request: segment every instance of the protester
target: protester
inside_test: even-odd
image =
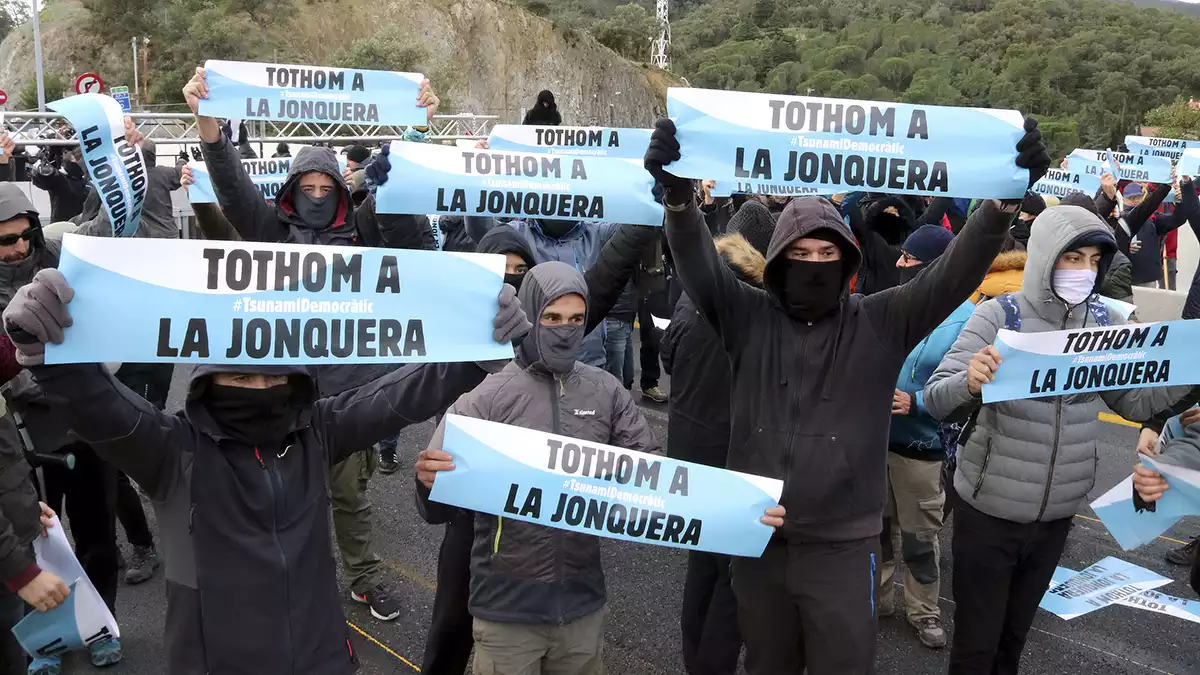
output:
[[[922,392],[926,382],[952,344],[974,309],[972,302],[965,301],[910,352],[901,369],[893,399],[887,461],[887,502],[880,542],[883,553],[880,572],[879,617],[889,617],[896,613],[893,579],[897,568],[896,555],[903,558],[905,566],[902,610],[924,646],[938,650],[946,645],[946,637],[939,606],[940,578],[940,554],[938,538],[943,522],[942,464],[946,457],[938,424],[924,407]],[[955,236],[941,225],[926,224],[915,231],[903,242],[901,258],[895,264],[902,272],[901,281],[906,284],[940,258]]]
[[[306,367],[202,365],[193,371],[183,416],[166,415],[124,387],[97,364],[42,366],[45,343],[61,344],[71,320],[67,308],[74,292],[57,270],[43,270],[11,301],[3,319],[20,355],[48,396],[59,402],[73,430],[145,488],[155,503],[160,526],[168,539],[168,602],[165,639],[169,674],[353,673],[358,667],[338,597],[328,526],[330,467],[417,420],[424,420],[483,379],[484,370],[474,363],[405,366],[363,387],[322,399]],[[500,294],[493,336],[499,343],[513,342],[530,328],[510,286]]]
[[[199,229],[204,238],[209,240],[238,241],[242,239],[225,216],[218,205],[209,203],[192,203],[191,206]],[[185,165],[180,168],[181,174],[180,178],[181,184],[185,189],[194,183],[194,176],[190,167]]]
[[[45,147],[38,157],[39,161],[33,168],[31,177],[33,186],[47,192],[51,205],[51,222],[65,221],[77,215],[82,211],[89,184],[89,179],[82,164],[82,156],[80,147],[67,149],[60,147]],[[6,152],[5,160],[9,156]]]
[[[680,297],[663,340],[662,358],[664,367],[671,376],[673,393],[667,421],[668,455],[676,459],[725,468],[729,449],[731,380],[729,360],[718,334],[705,322],[686,293]],[[695,551],[689,553],[680,620],[685,671],[690,675],[735,675],[743,641],[737,619],[737,605],[730,582],[731,556]],[[754,231],[753,226],[762,213],[772,230],[775,224],[765,206],[751,200],[743,205],[728,224],[734,232],[713,241],[724,263],[740,281],[761,288],[771,230]],[[736,230],[759,235],[757,246]]]
[[[971,303],[977,305],[986,300],[1019,291],[1022,285],[1025,265],[1027,261],[1027,253],[1017,248],[1015,240],[1010,237],[1001,253],[994,259],[978,289],[969,299]]]
[[[156,147],[153,141],[145,138],[134,127],[131,119],[126,117],[126,139],[132,144],[140,144],[146,167],[146,186],[140,223],[135,236],[142,238],[155,238],[176,239],[180,238],[180,230],[175,219],[171,193],[182,186],[181,178],[185,164],[169,167],[157,165]],[[106,212],[100,208],[99,197],[97,193],[95,216],[80,224],[79,233],[94,236],[113,236],[111,223]],[[89,210],[85,204],[84,211]]]
[[[1132,281],[1135,286],[1157,287],[1162,277],[1162,239],[1166,234],[1185,223],[1187,214],[1159,214],[1155,213],[1174,187],[1170,184],[1160,184],[1148,196],[1140,183],[1128,183],[1122,191],[1123,209],[1114,217],[1108,218],[1118,243],[1119,250],[1129,258],[1132,264]],[[1117,212],[1117,179],[1106,173],[1102,178],[1102,187],[1096,198],[1097,209],[1102,215]]]
[[[850,295],[848,285],[863,257],[841,216],[829,201],[817,198],[793,199],[781,217],[767,253],[764,291],[743,284],[721,261],[695,202],[692,181],[676,178],[664,166],[681,157],[672,120],[657,122],[644,166],[666,189],[666,232],[678,274],[702,317],[716,330],[730,356],[733,386],[729,469],[786,479],[781,501],[789,516],[760,559],[736,558],[732,564],[732,581],[746,644],[746,669],[749,675],[865,673],[873,666],[876,628],[876,579],[886,478],[884,456],[896,379],[905,356],[975,290],[1001,246],[1020,202],[986,201],[940,261],[911,282],[870,296]],[[1043,175],[1050,162],[1035,121],[1027,118],[1016,164],[1030,170],[1030,186]]]
[[[558,126],[562,124],[562,118],[558,110],[553,93],[548,90],[544,90],[538,93],[534,106],[527,111],[522,122],[523,125],[529,125]]]
[[[1018,217],[1011,229],[1011,234],[1023,251],[1027,248],[1030,235],[1030,230],[1032,223],[1047,207],[1045,200],[1041,195],[1031,192],[1027,192],[1022,204]]]
[[[1185,468],[1194,471],[1200,471],[1200,425],[1195,421],[1183,425],[1184,434],[1172,439],[1165,445],[1162,453],[1155,456],[1156,462],[1169,466]],[[1152,504],[1158,501],[1170,488],[1168,481],[1157,472],[1139,463],[1134,468],[1133,480],[1136,493],[1144,502]],[[1200,559],[1193,554],[1192,559],[1187,563],[1191,565],[1190,584],[1195,592],[1200,593]]]
[[[1116,250],[1099,287],[1099,293],[1103,296],[1124,302],[1133,302],[1133,266],[1128,257],[1121,250]],[[1062,205],[1079,206],[1099,215],[1101,213],[1097,201],[1080,192],[1073,192],[1061,200]]]
[[[288,143],[284,142],[279,142],[277,146],[272,158],[288,158],[292,157]]]
[[[371,152],[365,147],[360,144],[357,144],[347,147],[344,153],[347,159],[347,170],[352,172],[364,169],[371,158]]]
[[[981,405],[981,386],[991,381],[1002,360],[992,343],[1001,327],[1028,333],[1094,325],[1118,325],[1126,322],[1096,299],[1097,287],[1118,244],[1106,224],[1089,210],[1072,206],[1061,206],[1044,211],[1033,223],[1022,291],[980,304],[925,388],[925,404],[932,415],[940,420],[970,418],[958,451],[953,545],[955,628],[949,673],[1015,673],[1034,615],[1062,554],[1073,519],[1097,476],[1095,439],[1100,435],[1099,413],[1109,408],[1128,419],[1143,421],[1188,393],[1188,387],[1150,388],[1023,400]]]

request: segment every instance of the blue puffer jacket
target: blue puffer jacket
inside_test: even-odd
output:
[[[902,368],[896,388],[913,396],[909,415],[893,415],[890,429],[889,450],[910,458],[939,461],[946,456],[938,431],[939,424],[929,413],[924,404],[923,388],[957,338],[963,327],[974,311],[975,305],[969,302],[964,302],[908,355]]]

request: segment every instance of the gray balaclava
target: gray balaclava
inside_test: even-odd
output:
[[[524,368],[540,365],[552,373],[562,375],[570,372],[574,367],[580,346],[584,337],[584,325],[542,326],[539,321],[541,314],[551,303],[565,295],[578,294],[587,302],[588,298],[587,287],[582,274],[567,264],[555,260],[534,266],[526,275],[518,295],[519,300],[534,325],[532,329],[516,349],[516,361]]]

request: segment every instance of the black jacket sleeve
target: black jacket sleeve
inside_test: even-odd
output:
[[[953,198],[945,197],[937,197],[932,200],[918,219],[917,225],[930,224],[940,225],[944,216],[954,203]]]
[[[0,182],[13,182],[14,176],[13,162],[11,158],[8,162],[0,163]]]
[[[239,241],[241,238],[217,205],[205,203],[192,204],[193,211],[198,225],[205,239],[227,241]]]
[[[66,184],[67,178],[60,171],[56,170],[50,173],[43,173],[40,168],[39,164],[39,170],[31,172],[31,181],[33,186],[52,194],[66,188]]]
[[[661,235],[661,228],[637,225],[622,225],[608,240],[600,251],[597,261],[584,273],[589,295],[588,316],[584,334],[589,333],[601,324],[621,296],[637,269],[645,248],[654,244]]]
[[[1100,294],[1120,301],[1132,301],[1133,293],[1133,270],[1132,263],[1126,255],[1118,251],[1115,255],[1112,263],[1099,289]]]
[[[422,215],[382,214],[376,212],[376,195],[370,195],[355,209],[354,218],[359,233],[364,243],[369,246],[399,249],[426,250],[437,250],[436,242],[428,216]]]
[[[215,143],[201,142],[201,148],[219,206],[233,227],[244,240],[254,242],[278,242],[287,239],[288,229],[277,217],[273,206],[268,204],[242,166],[237,148],[223,135]]]
[[[978,288],[1001,249],[1015,213],[1002,212],[997,201],[987,199],[972,215],[959,235],[955,237],[943,255],[914,279],[906,284],[888,289],[864,298],[863,305],[881,337],[906,354],[943,321]]]
[[[1137,233],[1145,223],[1164,201],[1173,187],[1169,184],[1161,184],[1137,206],[1132,209],[1126,219],[1131,232]]]
[[[1183,319],[1200,319],[1200,269],[1198,269],[1194,276],[1189,288],[1182,315]],[[1196,193],[1194,187],[1190,189],[1183,189],[1182,204],[1189,215],[1189,222],[1194,233],[1200,238],[1200,197]]]
[[[425,487],[420,481],[416,480],[415,500],[418,513],[423,520],[430,524],[442,524],[450,521],[462,509],[430,500],[431,489]],[[442,449],[444,444],[445,426],[445,415],[439,422],[427,446],[436,449]],[[457,413],[452,406],[447,412],[447,415]]]

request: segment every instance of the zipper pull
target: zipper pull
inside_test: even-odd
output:
[[[255,447],[254,452],[256,458],[262,469],[265,470],[267,468],[260,454],[258,447]]]

